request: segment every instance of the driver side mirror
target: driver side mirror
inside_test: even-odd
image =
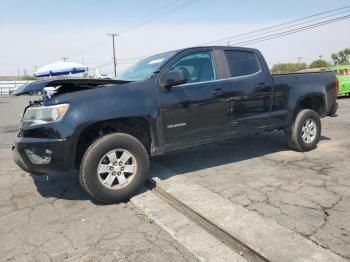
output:
[[[172,70],[174,71],[169,71],[164,74],[161,78],[160,83],[162,87],[169,88],[173,86],[179,85],[187,83],[188,80],[186,74],[181,70]]]

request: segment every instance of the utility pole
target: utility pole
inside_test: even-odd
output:
[[[110,33],[106,35],[110,35],[112,37],[113,51],[113,56],[114,72],[114,77],[118,76],[117,75],[116,64],[116,60],[115,45],[115,37],[120,35],[116,34],[117,33]]]
[[[323,56],[324,55],[319,55],[319,60],[322,60]]]
[[[66,62],[68,59],[68,57],[63,57],[61,58],[63,62]]]
[[[297,59],[298,65],[300,63],[303,57],[297,57]]]

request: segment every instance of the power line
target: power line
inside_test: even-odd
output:
[[[118,59],[118,64],[133,63],[141,61],[143,59],[148,57],[152,55],[153,54],[150,54],[146,55],[133,57],[123,58]],[[113,62],[111,61],[105,61],[107,62],[99,63],[93,63],[97,66],[91,67],[92,69],[97,68],[101,68],[109,66],[113,64]]]
[[[176,0],[160,8],[153,11],[147,15],[140,19],[137,19],[132,22],[128,23],[122,27],[117,30],[120,34],[121,33],[125,30],[126,32],[128,29],[128,28],[132,27],[142,22],[143,22],[151,17],[152,17],[165,10],[175,5],[179,4],[179,2],[180,1]],[[180,0],[181,3],[182,0]]]
[[[176,0],[178,1],[172,1],[171,3],[164,6],[152,12],[152,14],[147,15],[143,18],[130,23],[126,25],[119,30],[116,30],[119,34],[127,32],[135,29],[149,23],[164,17],[168,15],[178,11],[186,7],[195,3],[196,2],[201,1],[199,0],[184,0],[184,2],[180,1]],[[76,55],[70,56],[73,57],[77,57],[90,51],[100,46],[105,43],[107,39],[103,38],[104,39],[100,41],[85,50],[81,52]],[[164,12],[164,14],[162,15],[158,13]]]
[[[269,40],[281,37],[299,32],[319,27],[328,24],[350,18],[350,14],[345,16],[339,17],[332,19],[309,25],[291,30],[286,31],[277,33],[277,34],[268,35],[263,37],[253,39],[246,41],[233,43],[230,45],[239,45],[244,46]],[[119,60],[118,59],[118,63],[133,63],[145,57],[145,56],[141,57],[127,58]],[[102,68],[108,66],[112,65],[111,61],[96,67]]]
[[[142,20],[141,21],[126,27],[118,31],[121,34],[135,29],[143,26],[149,23],[159,19],[163,17],[178,11],[199,1],[200,0],[186,0],[183,2],[175,1],[167,6],[158,10],[158,11],[153,12],[151,15],[146,17],[146,19]]]
[[[134,63],[139,61],[149,56],[150,55],[145,55],[147,56],[132,57],[128,58],[118,59],[118,64],[125,64]],[[114,63],[110,61],[108,61],[103,63],[96,65],[98,66],[91,67],[92,69],[99,68],[103,68],[109,66],[110,66]]]
[[[249,36],[240,37],[234,38],[243,40],[244,39],[249,39],[253,37],[264,35],[270,33],[276,32],[291,28],[306,24],[308,24],[315,21],[322,20],[326,18],[332,17],[349,12],[350,10],[345,10],[347,11],[344,11],[329,15],[315,18],[310,20],[294,24],[284,27],[272,30],[270,30],[260,33]],[[234,42],[232,41],[227,41],[230,42]]]
[[[240,34],[234,35],[219,39],[207,42],[202,44],[203,45],[207,45],[219,42],[227,41],[230,40],[240,38],[243,36],[251,35],[272,29],[282,27],[286,25],[289,25],[297,22],[306,20],[319,16],[326,14],[332,13],[337,11],[346,9],[350,8],[350,6],[346,6],[338,8],[322,12],[312,15],[301,18],[295,19],[285,22],[275,25],[262,28],[258,29],[248,32]]]
[[[75,55],[70,56],[74,58],[80,56],[98,47],[105,43],[107,40],[107,38],[103,38],[103,40],[99,41],[95,44],[81,52],[80,52]]]
[[[292,34],[303,31],[311,29],[322,26],[328,24],[343,20],[350,18],[350,14],[345,16],[340,17],[332,19],[331,19],[321,22],[302,27],[291,30],[270,35],[241,42],[237,42],[230,45],[239,45],[244,46],[269,40]]]
[[[95,44],[83,51],[76,55],[75,55],[71,57],[76,57],[86,53],[100,46],[106,42],[107,40],[107,39],[103,37],[101,41],[99,41]],[[167,6],[174,4],[172,3],[177,3],[179,1],[174,1],[170,4],[165,6],[157,10],[163,10],[163,9],[169,7]],[[136,22],[134,21],[135,22],[130,23],[123,27],[124,28],[128,27],[129,26],[134,24]],[[147,15],[146,18],[148,17]],[[155,11],[157,12],[159,11]]]
[[[350,15],[341,16],[335,18],[322,21],[317,23],[311,24],[301,27],[295,28],[290,30],[284,31],[283,30],[315,21],[335,16],[341,14],[348,12],[344,11],[329,15],[312,19],[310,19],[324,14],[327,14],[341,10],[350,8],[350,5],[345,7],[339,8],[323,12],[309,16],[293,20],[272,26],[238,35],[234,36],[231,38],[229,37],[218,40],[212,41],[206,43],[213,43],[218,41],[230,39],[235,38],[242,39],[242,35],[243,36],[251,34],[253,35],[248,38],[255,37],[249,40],[238,42],[231,43],[231,41],[228,43],[231,45],[248,45],[265,41],[281,37],[303,31],[311,29],[346,19],[350,18]],[[141,57],[134,57],[126,58],[118,60],[118,63],[133,63],[138,61],[143,58],[148,56],[143,56]],[[282,25],[289,25],[296,22],[306,20],[309,19],[307,22],[298,23],[291,26],[284,27],[277,30],[271,30],[264,33],[253,34],[254,32],[264,31],[278,27],[282,27]],[[110,66],[113,63],[107,62],[101,65],[94,68]],[[257,36],[266,34],[271,33],[278,31],[282,31],[277,33],[268,35],[261,37],[255,38]],[[248,39],[245,37],[243,39]]]

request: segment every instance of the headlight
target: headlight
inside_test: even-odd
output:
[[[58,105],[48,106],[30,107],[26,110],[24,115],[23,118],[23,125],[24,127],[50,123],[61,120],[67,111],[69,106],[69,104],[60,104]]]

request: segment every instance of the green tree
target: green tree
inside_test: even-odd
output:
[[[276,64],[271,68],[271,72],[274,73],[286,73],[295,72],[306,69],[307,67],[306,63],[278,63],[280,64]]]
[[[312,62],[311,63],[309,66],[309,68],[322,68],[330,66],[328,65],[330,64],[326,61],[321,59],[317,59],[319,60],[316,60]]]
[[[331,56],[332,59],[335,65],[342,65],[349,64],[350,49],[349,48],[345,48],[347,49],[342,50],[337,53],[333,53]]]
[[[26,75],[28,76],[24,76],[20,78],[23,80],[36,80],[38,79],[34,76]]]

